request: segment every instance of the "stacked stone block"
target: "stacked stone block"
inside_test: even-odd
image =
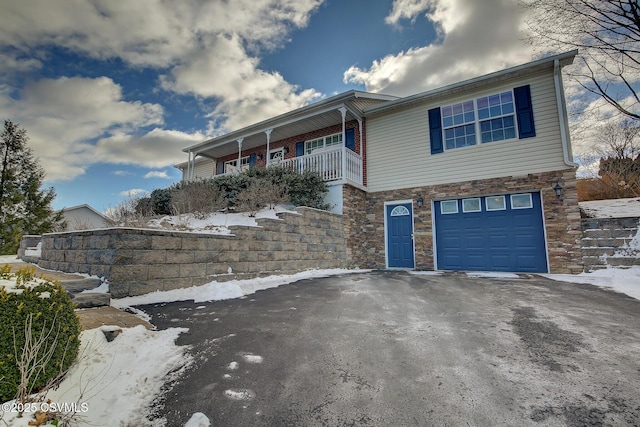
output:
[[[582,221],[583,226],[582,249],[584,268],[585,272],[612,267],[629,267],[640,264],[640,250],[633,245],[637,239],[638,228],[640,218],[605,218],[597,219],[589,218]]]
[[[346,246],[344,236],[342,216],[323,211],[307,208],[299,208],[297,213],[279,213],[279,219],[257,218],[258,227],[240,226],[230,226],[231,235],[204,234],[143,229],[117,228],[49,234],[43,236],[42,255],[39,264],[42,268],[61,271],[83,273],[105,277],[110,283],[111,295],[116,298],[143,294],[159,290],[167,290],[200,285],[213,281],[250,278],[277,273],[288,274],[313,269],[342,268],[346,266]]]

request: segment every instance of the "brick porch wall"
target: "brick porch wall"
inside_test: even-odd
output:
[[[434,269],[433,227],[432,220],[432,199],[458,197],[467,197],[524,191],[540,191],[542,195],[550,271],[554,273],[578,273],[583,271],[580,245],[581,231],[581,222],[577,199],[575,170],[565,170],[523,176],[471,181],[441,185],[427,186],[365,194],[345,185],[344,198],[344,205],[352,211],[360,210],[360,213],[345,212],[345,234],[349,243],[348,254],[350,263],[363,268],[385,268],[384,215],[384,203],[399,200],[416,200],[420,194],[424,200],[424,206],[419,209],[414,202],[414,226],[416,269],[427,270]],[[557,180],[563,187],[563,200],[558,200],[552,188]]]

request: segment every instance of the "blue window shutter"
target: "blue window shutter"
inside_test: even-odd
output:
[[[217,164],[217,175],[220,175],[224,173],[224,162],[218,161]]]
[[[304,141],[301,141],[296,143],[296,157],[303,156],[304,154]]]
[[[355,129],[353,128],[349,128],[345,130],[346,143],[345,144],[346,148],[347,148],[355,152]]]
[[[519,138],[528,138],[536,136],[530,90],[530,85],[514,88],[514,94],[518,126]]]
[[[440,108],[436,108],[428,110],[429,126],[430,134],[431,154],[443,153],[443,140],[441,118],[441,113]]]
[[[251,153],[249,157],[249,165],[250,167],[254,167],[256,163],[256,153]]]

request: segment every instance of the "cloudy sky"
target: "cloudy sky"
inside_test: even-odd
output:
[[[0,118],[15,121],[27,130],[31,146],[47,173],[47,184],[56,187],[55,209],[87,203],[101,211],[115,206],[130,195],[171,185],[180,175],[172,165],[185,160],[184,147],[350,89],[363,90],[403,96],[533,60],[533,51],[521,41],[525,17],[514,0],[69,0],[0,0]]]

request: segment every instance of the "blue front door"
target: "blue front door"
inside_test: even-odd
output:
[[[387,257],[388,267],[393,268],[414,268],[413,220],[412,217],[412,203],[405,203],[403,204],[389,205],[385,206],[386,212],[387,242]]]
[[[450,270],[506,271],[519,272],[548,272],[543,219],[540,192],[527,193],[478,197],[471,197],[463,199],[440,201],[434,202],[437,269]]]

